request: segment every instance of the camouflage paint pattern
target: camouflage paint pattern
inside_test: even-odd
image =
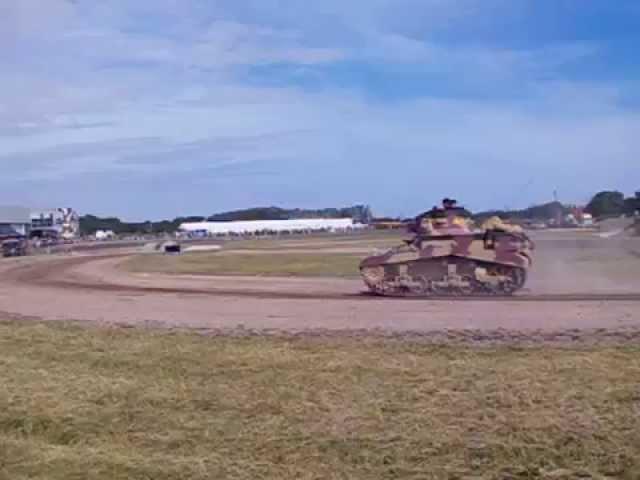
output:
[[[478,231],[473,231],[471,221],[460,216],[459,209],[445,208],[432,214],[418,217],[410,229],[415,234],[413,238],[381,255],[371,256],[362,261],[360,268],[363,279],[372,292],[385,295],[474,295],[479,294],[496,295],[513,293],[524,285],[527,270],[532,266],[531,253],[535,246],[520,228],[507,225],[496,218],[491,219]]]

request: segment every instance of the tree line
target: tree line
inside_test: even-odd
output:
[[[602,191],[595,195],[589,203],[585,210],[597,218],[619,216],[623,215],[632,216],[640,211],[640,191],[636,192],[633,197],[626,197],[622,192],[616,191]]]
[[[597,218],[615,217],[624,215],[629,216],[633,216],[640,212],[640,190],[633,195],[635,196],[627,197],[621,192],[617,191],[602,191],[593,196],[583,211]],[[481,220],[494,216],[498,216],[502,218],[525,220],[541,220],[550,219],[573,213],[574,207],[554,201],[520,210],[496,210],[481,212],[474,215],[475,218]]]
[[[153,233],[175,233],[181,224],[189,222],[212,221],[280,220],[306,218],[352,218],[359,223],[370,223],[373,217],[370,207],[365,205],[356,205],[351,207],[339,208],[309,209],[287,209],[276,207],[264,207],[235,210],[206,216],[192,216],[178,217],[171,220],[136,222],[125,222],[116,217],[101,218],[93,215],[80,216],[80,229],[83,234],[92,234],[99,230],[110,230],[117,234],[126,234],[139,235]],[[597,218],[625,215],[634,215],[640,211],[640,191],[630,198],[617,191],[603,191],[595,194],[584,210]],[[480,212],[473,216],[479,220],[495,216],[505,218],[525,220],[539,220],[555,218],[572,212],[572,207],[558,202],[550,202],[519,210],[495,210]]]
[[[474,218],[480,222],[494,216],[507,219],[528,220],[543,220],[555,218],[558,216],[563,216],[571,212],[571,207],[564,205],[557,201],[531,206],[525,209],[515,210],[493,210],[480,212],[474,215]]]

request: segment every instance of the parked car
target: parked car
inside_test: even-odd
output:
[[[25,238],[23,237],[21,238],[17,238],[7,239],[0,242],[1,248],[1,252],[3,257],[12,257],[23,256],[27,254],[28,248],[28,244]]]
[[[26,237],[9,226],[3,225],[0,228],[0,256],[4,257],[19,256],[26,255],[28,250],[28,242]]]

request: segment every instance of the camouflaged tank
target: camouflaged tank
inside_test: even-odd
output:
[[[410,227],[413,238],[381,255],[370,256],[361,262],[360,271],[366,285],[374,294],[394,296],[449,296],[510,295],[523,287],[526,281],[528,269],[532,266],[531,253],[535,246],[521,228],[505,224],[497,217],[490,219],[478,230],[474,229],[469,213],[456,205],[456,201],[445,199],[442,208],[435,208],[419,216]]]

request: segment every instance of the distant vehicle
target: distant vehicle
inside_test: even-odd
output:
[[[182,253],[181,252],[181,246],[179,243],[172,241],[168,241],[161,244],[161,249],[163,253],[176,254]]]
[[[591,214],[585,213],[582,216],[582,226],[587,227],[592,227],[596,224],[594,224],[594,220]]]
[[[39,232],[38,236],[42,238],[42,232],[51,232],[56,234],[58,238],[65,240],[72,240],[78,237],[80,232],[79,225],[79,216],[72,208],[55,208],[51,209],[38,211],[32,211],[31,218],[31,223],[32,231]]]
[[[113,231],[109,230],[97,230],[95,234],[95,239],[98,241],[103,241],[115,239],[115,234]]]
[[[539,222],[529,222],[525,224],[525,228],[529,230],[542,230],[547,228],[547,224],[541,221],[537,221]]]
[[[28,244],[26,237],[10,227],[4,226],[0,226],[0,254],[4,257],[22,256],[27,254]]]
[[[1,242],[1,251],[3,257],[10,257],[25,256],[28,251],[28,244],[25,237],[20,238],[7,239]]]
[[[59,234],[55,230],[41,229],[32,229],[29,233],[29,239],[52,240],[57,241],[59,238]]]

